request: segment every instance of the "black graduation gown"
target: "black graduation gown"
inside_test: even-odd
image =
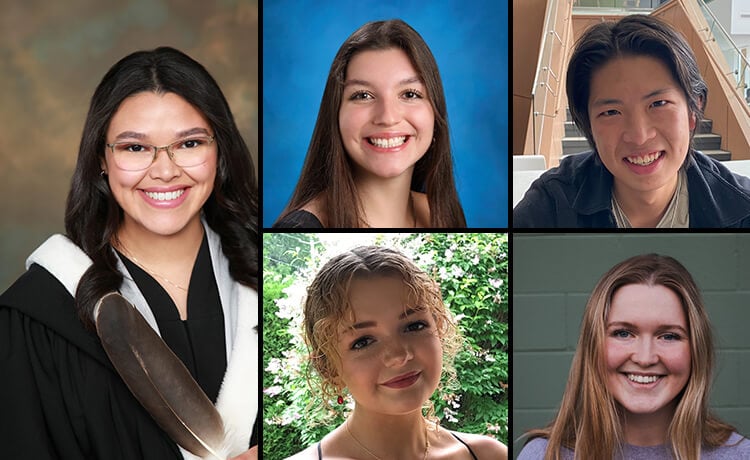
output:
[[[85,330],[76,315],[72,297],[58,280],[40,266],[34,265],[0,297],[0,459],[123,459],[182,459],[177,446],[158,426],[131,393],[109,361],[95,333]],[[152,296],[139,284],[147,298]]]

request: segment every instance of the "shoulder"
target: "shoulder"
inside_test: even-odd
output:
[[[569,155],[562,159],[559,166],[550,169],[532,182],[521,201],[513,208],[513,227],[519,228],[526,227],[543,227],[576,226],[577,212],[574,208],[576,201],[584,189],[588,195],[604,196],[603,190],[611,190],[611,176],[602,164],[595,152],[591,151],[578,154]]]
[[[546,438],[537,437],[529,441],[522,449],[517,459],[520,460],[532,460],[543,459],[547,448],[548,442]]]
[[[478,459],[508,459],[508,453],[507,446],[493,438],[488,436],[468,433],[454,432],[453,434],[466,444],[472,451]]]
[[[39,337],[50,337],[50,332],[54,333],[55,337],[84,351],[101,362],[108,363],[98,338],[94,332],[85,329],[78,316],[73,297],[62,284],[59,280],[42,267],[33,263],[26,272],[7,290],[0,297],[0,309],[8,309],[20,315],[24,321],[31,321],[35,326],[29,330],[23,329],[27,333],[40,334]]]
[[[695,150],[690,158],[690,163],[687,169],[688,189],[690,200],[691,226],[698,227],[726,227],[747,226],[750,222],[750,178],[733,172],[722,163]],[[693,226],[693,212],[696,217],[696,224]]]
[[[750,178],[733,172],[723,163],[704,154],[694,150],[691,163],[702,173],[703,178],[709,182],[708,185],[713,186],[719,183],[728,184],[747,197],[750,192]]]
[[[319,442],[301,451],[285,460],[318,460],[318,448]]]
[[[51,302],[60,303],[73,303],[73,298],[61,283],[49,272],[40,265],[32,264],[27,271],[18,278],[0,297],[0,305],[16,309],[27,315],[45,314],[47,308],[40,309],[38,305]]]
[[[750,459],[750,439],[746,438],[738,433],[734,431],[724,445],[710,450],[704,453],[703,457],[710,460],[735,459]]]
[[[324,228],[320,220],[315,214],[303,209],[299,210],[293,211],[282,218],[273,225],[273,228]]]
[[[324,195],[320,194],[302,206],[301,208],[291,212],[276,222],[272,227],[276,228],[324,228],[327,221],[327,214]]]

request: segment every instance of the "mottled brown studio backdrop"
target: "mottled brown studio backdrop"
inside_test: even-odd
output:
[[[68,0],[62,2],[38,0],[0,0],[0,292],[4,291],[23,271],[25,258],[52,233],[63,232],[64,207],[88,104],[95,88],[107,70],[122,57],[134,51],[165,45],[176,47],[202,63],[218,82],[228,100],[240,129],[253,155],[257,172],[258,104],[258,10],[256,0],[134,0],[130,1]]]

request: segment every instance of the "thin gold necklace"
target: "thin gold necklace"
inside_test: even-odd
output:
[[[150,275],[155,278],[162,279],[170,285],[182,291],[187,292],[188,290],[184,287],[173,282],[164,276],[157,273],[149,269],[142,264],[128,249],[121,245],[120,244],[120,249],[124,252],[127,257],[134,262],[137,266]]]
[[[356,444],[366,452],[373,457],[378,460],[382,460],[381,458],[370,450],[356,438],[350,430],[349,425],[349,419],[346,419],[345,426],[346,430],[350,437],[354,440]],[[424,426],[425,440],[425,449],[424,454],[422,460],[426,460],[429,451],[430,445],[429,440],[427,436],[427,428],[425,422]]]

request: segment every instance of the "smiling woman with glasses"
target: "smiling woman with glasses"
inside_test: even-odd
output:
[[[5,375],[0,381],[0,401],[3,423],[4,455],[14,458],[77,458],[164,459],[195,458],[196,448],[169,426],[185,421],[182,415],[165,415],[147,404],[150,397],[173,393],[175,414],[192,407],[193,397],[208,403],[187,425],[213,420],[219,458],[256,459],[254,425],[257,414],[257,293],[258,277],[257,184],[249,151],[239,132],[226,100],[214,79],[202,65],[178,50],[164,47],[128,55],[109,70],[94,93],[83,132],[65,215],[66,235],[55,235],[36,250],[27,261],[28,271],[0,297],[0,367]],[[112,292],[128,301],[120,303],[146,327],[142,330],[118,320],[105,329],[103,316],[114,307]],[[125,362],[109,344],[120,340],[139,353],[148,342],[146,357],[165,356],[165,361],[153,365],[139,359]],[[127,363],[147,375],[166,374],[169,385],[154,384],[145,396]],[[192,399],[184,394],[193,387]]]

